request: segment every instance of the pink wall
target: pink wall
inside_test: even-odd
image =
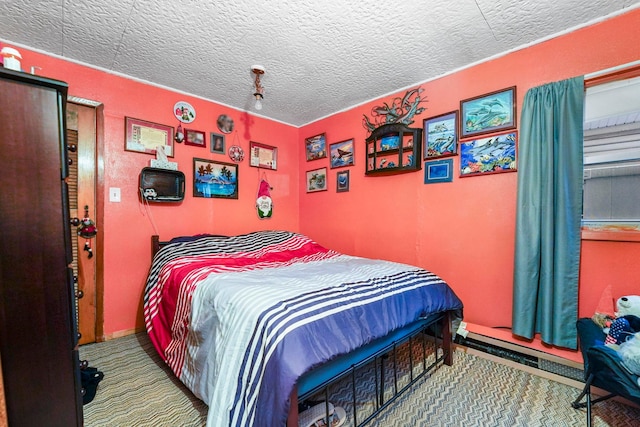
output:
[[[423,172],[387,177],[364,177],[364,131],[361,120],[379,100],[298,129],[236,111],[213,103],[182,95],[55,58],[22,49],[24,70],[35,64],[43,68],[40,74],[69,82],[70,94],[104,103],[105,131],[104,186],[122,188],[122,203],[110,203],[105,193],[105,220],[99,227],[105,233],[104,312],[106,336],[142,327],[141,296],[150,261],[149,237],[154,231],[137,198],[137,182],[140,169],[148,165],[151,156],[124,151],[124,116],[128,116],[176,126],[171,110],[177,100],[187,100],[198,110],[194,128],[207,132],[216,131],[215,119],[223,112],[234,118],[242,147],[247,151],[250,140],[279,146],[279,171],[267,173],[273,188],[274,218],[264,221],[258,220],[253,207],[260,171],[243,162],[240,167],[240,200],[193,199],[190,186],[193,156],[225,161],[228,157],[209,153],[209,149],[177,145],[175,158],[187,179],[186,201],[177,206],[152,205],[151,211],[161,237],[206,232],[230,234],[262,229],[283,229],[302,231],[327,246],[350,254],[389,259],[424,266],[445,278],[466,303],[466,320],[485,326],[510,326],[516,179],[516,173],[461,179],[455,178],[452,184],[423,185]],[[422,119],[457,109],[459,100],[509,86],[518,86],[518,109],[528,87],[637,60],[640,53],[634,40],[640,39],[640,11],[636,11],[422,85],[428,98],[427,110],[413,125],[422,126]],[[640,269],[632,264],[640,254],[640,243],[584,242],[580,299],[582,314],[591,315],[603,288],[614,283],[614,294],[637,292]],[[305,194],[304,171],[328,165],[326,159],[306,163],[302,139],[325,131],[329,143],[356,138],[356,165],[351,168],[351,192],[335,194],[335,171],[330,171],[328,192]]]
[[[512,287],[517,173],[509,173],[459,179],[456,175],[453,183],[423,185],[423,172],[385,177],[365,177],[364,142],[367,134],[361,125],[362,115],[389,98],[381,99],[308,125],[301,129],[302,138],[325,132],[328,144],[355,137],[356,163],[351,169],[350,193],[335,193],[335,170],[330,170],[327,192],[306,194],[304,185],[300,187],[300,230],[327,246],[352,254],[416,264],[435,272],[447,280],[465,303],[465,320],[482,326],[497,327],[511,325]],[[427,109],[414,123],[413,127],[422,127],[422,119],[458,109],[460,100],[511,86],[517,85],[518,116],[526,90],[538,85],[604,69],[640,59],[636,41],[640,36],[640,10],[604,22],[495,59],[422,85],[428,98]],[[580,314],[591,316],[603,289],[609,283],[615,284],[614,295],[640,292],[640,264],[634,262],[640,254],[640,243],[590,242],[584,243],[580,289]],[[329,165],[327,159],[308,162],[301,151],[299,176],[303,181],[305,171]],[[459,157],[454,157],[454,169],[459,167]]]
[[[143,327],[141,312],[142,291],[150,264],[150,235],[155,233],[138,198],[138,177],[141,169],[149,165],[150,155],[124,151],[124,117],[128,116],[173,126],[178,126],[171,107],[179,100],[185,100],[193,105],[197,113],[197,119],[187,127],[205,131],[209,140],[209,132],[218,132],[215,119],[222,113],[228,114],[234,119],[240,144],[248,152],[250,140],[279,146],[279,171],[268,171],[267,176],[273,188],[274,214],[270,220],[258,220],[254,206],[261,169],[249,167],[247,158],[239,167],[239,200],[193,198],[192,193],[192,158],[196,157],[229,162],[228,156],[210,153],[208,140],[206,149],[180,144],[175,145],[176,157],[170,160],[179,162],[179,169],[186,174],[186,199],[179,205],[153,204],[150,210],[162,238],[207,232],[226,234],[236,234],[262,229],[285,229],[297,231],[299,227],[298,184],[298,130],[290,126],[253,116],[212,103],[117,76],[24,49],[20,49],[24,59],[22,65],[25,70],[34,64],[43,67],[39,74],[68,82],[70,95],[98,101],[104,104],[104,139],[105,143],[104,164],[105,205],[104,224],[98,224],[101,233],[105,233],[104,264],[104,331],[107,336],[134,328]],[[108,198],[108,187],[121,187],[122,203],[109,203]],[[233,134],[227,136],[227,147],[234,141]]]

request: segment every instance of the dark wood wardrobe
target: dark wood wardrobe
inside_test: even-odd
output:
[[[73,277],[68,267],[72,258],[67,188],[64,180],[67,175],[67,146],[65,138],[65,116],[67,85],[62,82],[0,68],[0,354],[9,426],[82,426],[82,403],[78,356]]]

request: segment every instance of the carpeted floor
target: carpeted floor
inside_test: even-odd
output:
[[[444,366],[419,381],[406,393],[369,424],[384,427],[427,426],[527,426],[586,426],[585,410],[575,410],[569,405],[579,393],[577,389],[498,363],[456,350],[453,367]],[[118,426],[205,426],[207,406],[191,394],[161,362],[146,335],[142,333],[105,342],[83,346],[80,350],[81,357],[105,373],[104,380],[100,384],[94,401],[84,406],[85,427]],[[594,405],[594,426],[640,426],[640,410],[614,401]],[[331,398],[338,406],[340,397],[338,391],[336,396]]]

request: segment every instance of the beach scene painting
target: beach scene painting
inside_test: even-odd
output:
[[[491,173],[512,172],[516,171],[516,156],[517,132],[511,132],[468,141],[462,141],[460,144],[460,177],[489,174]]]
[[[458,139],[457,130],[457,111],[449,113],[424,120],[424,135],[425,140],[424,149],[424,159],[431,159],[456,155]]]
[[[308,161],[319,159],[328,157],[327,156],[326,141],[326,137],[324,133],[305,139],[306,151],[306,157]]]
[[[336,143],[330,145],[330,164],[331,168],[336,168],[354,165],[354,139],[343,141]]]
[[[516,109],[515,105],[516,91],[515,87],[514,87],[490,93],[482,96],[461,101],[460,106],[461,122],[460,120],[462,138],[499,131],[501,130],[512,129],[516,127]]]
[[[203,159],[194,158],[194,197],[238,199],[238,164],[220,162]]]

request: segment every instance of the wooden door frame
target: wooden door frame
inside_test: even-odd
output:
[[[104,167],[104,105],[98,102],[72,96],[68,96],[68,101],[85,107],[92,107],[95,111],[95,130],[96,134],[95,169],[95,210],[96,224],[99,231],[96,236],[95,247],[96,266],[95,275],[95,296],[96,300],[95,335],[96,342],[100,342],[105,341],[104,328],[104,228],[104,208],[105,204]]]

